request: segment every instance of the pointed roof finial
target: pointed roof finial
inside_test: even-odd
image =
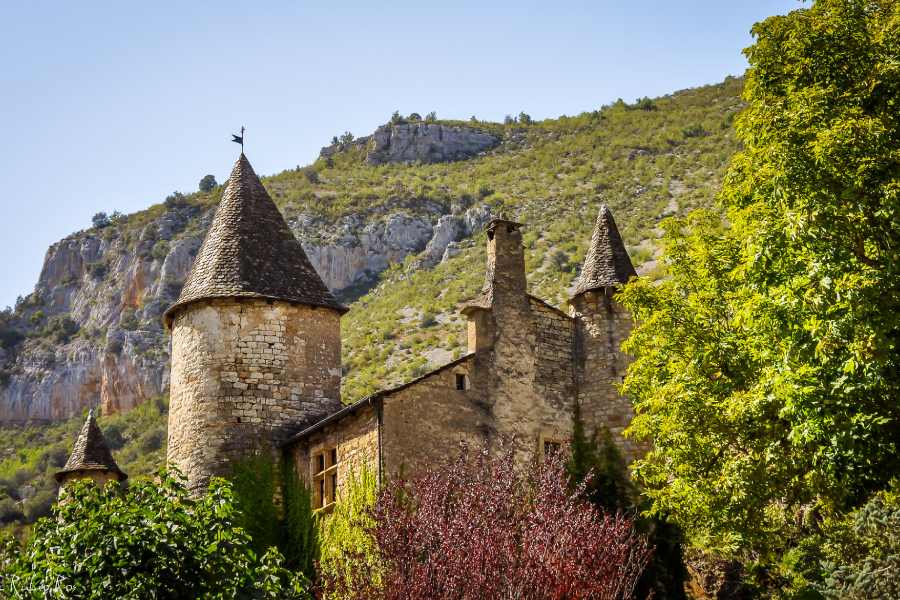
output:
[[[177,310],[191,303],[210,298],[254,298],[278,300],[299,304],[331,308],[342,313],[348,311],[335,298],[315,270],[302,247],[255,173],[247,158],[242,153],[234,166],[212,223],[178,299],[164,314],[166,325],[170,327]]]
[[[87,418],[73,446],[72,451],[64,468],[54,475],[55,479],[60,483],[68,473],[90,471],[103,471],[115,473],[120,482],[128,477],[118,466],[114,459],[102,433],[96,421],[93,407],[88,412]]]
[[[603,204],[597,217],[588,251],[584,261],[583,267],[574,292],[573,297],[590,290],[609,287],[617,287],[627,283],[630,278],[637,276],[608,205]]]

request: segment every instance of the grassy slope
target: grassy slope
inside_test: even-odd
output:
[[[305,212],[333,219],[349,214],[391,211],[400,203],[415,211],[416,203],[427,200],[445,203],[464,197],[491,204],[493,209],[525,223],[526,263],[532,292],[564,308],[566,290],[576,276],[600,201],[610,204],[637,267],[653,258],[656,248],[656,225],[663,214],[711,205],[727,160],[737,148],[730,124],[739,109],[741,80],[731,79],[721,84],[680,92],[652,101],[653,110],[644,110],[621,103],[575,117],[561,117],[525,127],[481,124],[507,137],[498,149],[476,160],[445,164],[364,166],[360,150],[335,155],[331,165],[321,160],[306,169],[292,169],[265,179],[267,188],[288,219]],[[483,234],[454,258],[429,270],[411,269],[412,259],[383,273],[377,286],[355,302],[343,320],[344,401],[352,401],[377,389],[409,379],[464,351],[464,323],[456,314],[459,305],[481,288],[484,259]],[[51,473],[64,458],[82,420],[76,419],[58,425],[0,429],[0,521],[24,508],[32,517],[40,513],[52,488]],[[101,419],[101,425],[120,440],[116,455],[124,469],[133,475],[148,473],[161,464],[164,454],[158,443],[165,426],[164,405],[154,402],[129,414]],[[121,227],[127,236],[163,209],[160,205],[128,217]],[[16,494],[29,485],[35,487],[32,499],[21,504],[3,499],[5,489]],[[188,201],[207,206],[219,200],[220,191],[191,195]],[[649,262],[645,271],[653,278],[661,273]],[[439,347],[444,353],[424,354]]]

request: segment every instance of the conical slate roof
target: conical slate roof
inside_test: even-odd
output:
[[[626,283],[632,277],[637,277],[636,272],[631,262],[611,212],[606,204],[602,205],[596,220],[589,249],[585,258],[582,270],[575,289],[573,296],[595,289],[620,286]]]
[[[126,479],[127,475],[121,471],[113,458],[102,433],[95,419],[93,408],[89,412],[86,420],[76,440],[67,462],[63,469],[55,474],[56,481],[61,482],[67,473],[82,471],[104,471],[116,473],[120,481]]]
[[[334,297],[323,282],[254,171],[243,152],[234,166],[212,223],[177,302],[165,312],[165,321],[170,326],[177,310],[194,301],[215,298],[263,298],[331,308],[343,312],[347,310]]]

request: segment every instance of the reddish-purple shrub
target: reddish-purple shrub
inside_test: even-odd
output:
[[[346,580],[326,582],[326,588],[342,597],[393,600],[487,600],[494,599],[543,600],[596,599],[629,599],[651,552],[645,539],[634,532],[632,520],[621,514],[603,514],[582,498],[581,490],[569,491],[563,457],[555,456],[526,470],[516,469],[511,452],[495,458],[483,450],[473,456],[465,451],[458,460],[409,480],[394,481],[383,488],[373,510],[375,524],[370,531],[375,541],[377,560],[349,559],[352,576]]]

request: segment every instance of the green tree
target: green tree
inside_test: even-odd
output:
[[[214,599],[237,598],[308,598],[305,581],[283,568],[281,555],[274,548],[260,558],[251,549],[251,539],[238,524],[239,515],[230,486],[222,481],[214,481],[205,495],[192,499],[179,479],[162,472],[157,481],[135,481],[126,492],[113,484],[101,489],[89,482],[77,482],[68,489],[66,500],[56,505],[54,517],[38,521],[28,544],[23,548],[8,540],[3,542],[0,562],[0,596],[14,599],[77,598],[96,599],[191,598]]]
[[[744,94],[748,106],[735,123],[744,148],[732,161],[720,196],[728,218],[707,211],[664,222],[667,279],[658,287],[642,280],[628,286],[618,297],[639,323],[624,348],[636,357],[623,385],[638,411],[629,433],[653,442],[653,449],[633,468],[658,513],[669,513],[697,544],[771,564],[821,529],[822,516],[850,511],[884,486],[899,468],[900,378],[900,218],[900,5],[890,0],[819,0],[809,7],[755,24],[756,43],[745,52],[750,63]]]
[[[92,218],[92,225],[94,228],[101,229],[109,226],[111,222],[108,215],[104,212],[97,212]]]
[[[199,190],[206,193],[211,192],[218,184],[213,174],[207,174],[200,180],[199,185]]]

